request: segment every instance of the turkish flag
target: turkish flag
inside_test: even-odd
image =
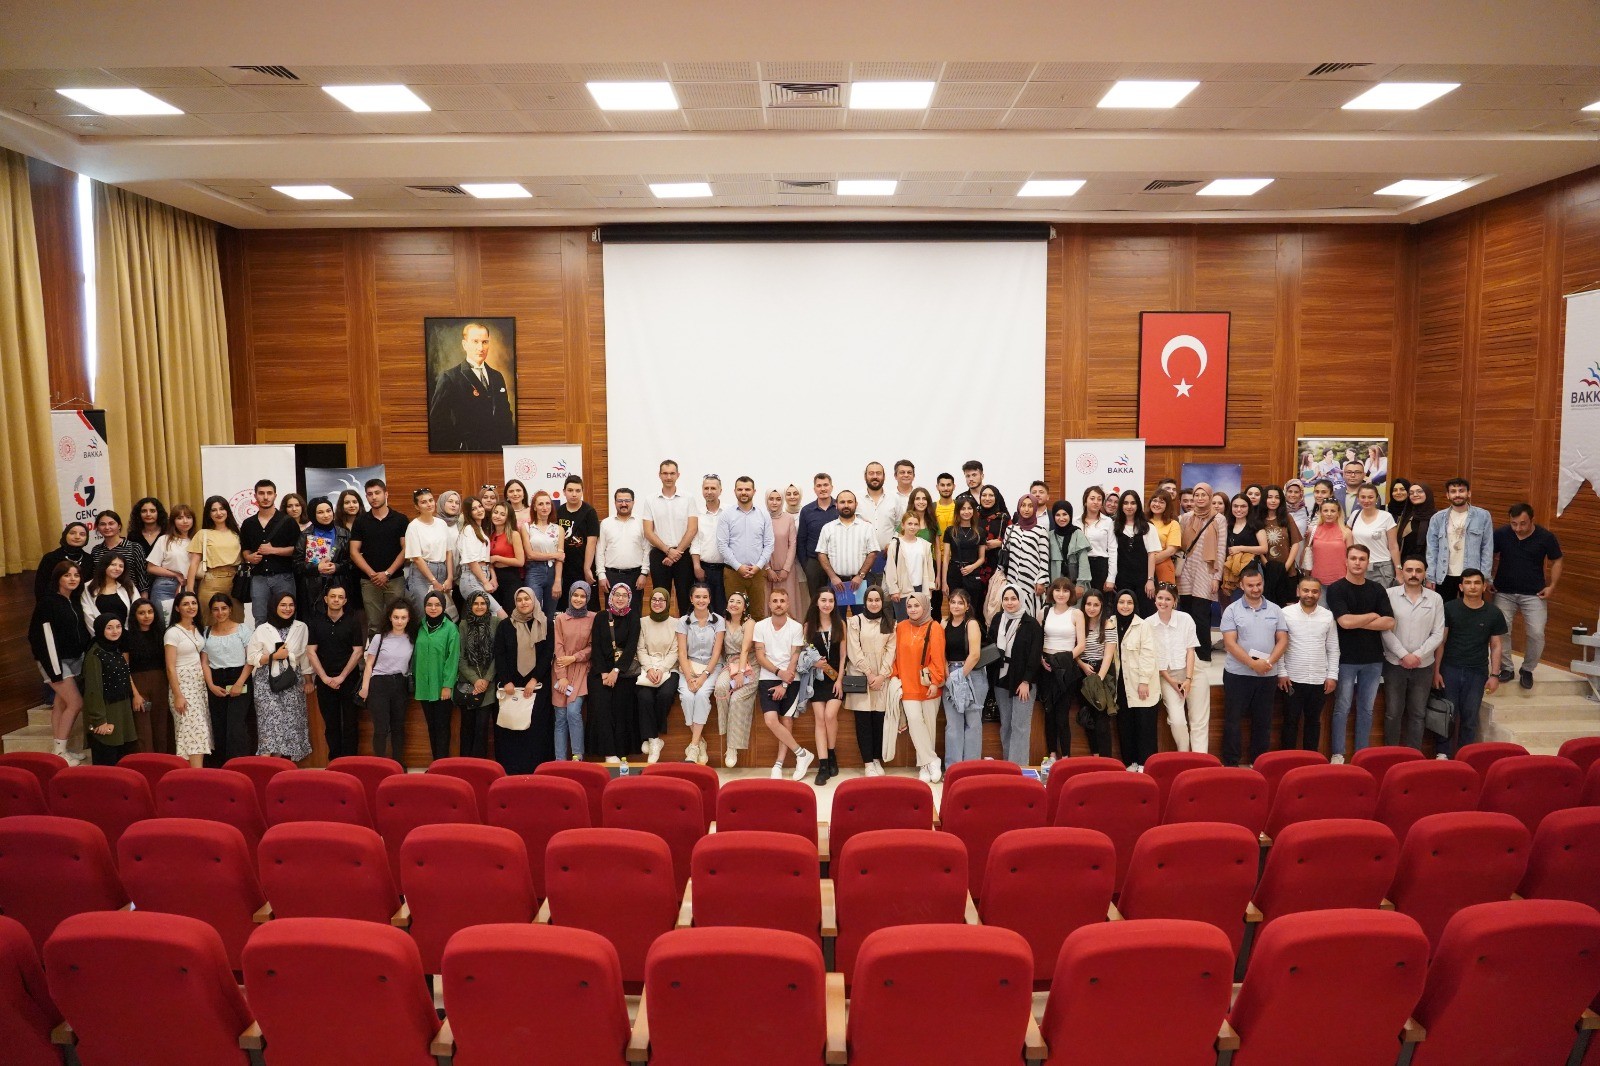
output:
[[[1138,432],[1148,446],[1219,447],[1225,445],[1230,314],[1226,312],[1141,312]]]

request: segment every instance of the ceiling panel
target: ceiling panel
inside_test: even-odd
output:
[[[496,86],[466,83],[456,84],[412,84],[413,91],[435,111],[493,111],[514,109],[518,106],[509,94]]]
[[[205,115],[205,120],[224,134],[231,136],[273,136],[303,132],[293,119],[298,117],[263,111]]]
[[[762,106],[760,84],[752,80],[747,82],[689,82],[677,84],[674,87],[680,106],[686,109],[715,108],[758,108]]]
[[[1095,107],[1112,85],[1113,81],[1103,80],[1069,82],[1065,81],[1030,82],[1013,105],[1020,108],[1078,108]]]
[[[949,62],[944,64],[941,82],[983,81],[1004,82],[1027,80],[1036,66],[1033,62]]]
[[[686,112],[690,130],[758,130],[764,127],[764,112],[758,108],[749,109],[699,109]]]
[[[1022,82],[941,82],[936,89],[931,105],[936,108],[1005,108],[1013,106],[1024,86]]]
[[[502,92],[515,106],[532,111],[561,110],[596,110],[595,102],[585,86],[577,83],[542,82],[522,84],[508,84],[502,87]]]
[[[1000,127],[1006,115],[1006,111],[999,109],[935,109],[928,112],[924,127],[928,129],[967,130],[995,129]]]
[[[759,78],[758,65],[752,62],[736,61],[732,62],[670,62],[668,66],[672,80],[679,82],[725,82],[754,81]]]
[[[831,82],[848,80],[850,65],[847,61],[831,60],[801,61],[786,60],[773,62],[763,61],[760,66],[762,80],[770,81],[805,82]]]

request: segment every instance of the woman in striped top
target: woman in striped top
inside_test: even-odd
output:
[[[1038,520],[1035,501],[1028,495],[1018,500],[1018,517],[1005,532],[1002,548],[1006,556],[1004,570],[1009,583],[1016,585],[1022,595],[1024,611],[1035,616],[1044,602],[1050,579],[1050,535],[1046,526]]]

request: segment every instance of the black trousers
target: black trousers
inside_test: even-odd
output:
[[[1437,586],[1436,590],[1446,603],[1458,598],[1461,578],[1457,576],[1446,576]]]
[[[620,584],[628,585],[632,593],[627,614],[638,615],[641,610],[641,595],[636,583],[642,572],[641,568],[617,569],[607,567],[604,572],[605,579],[612,588]],[[604,601],[598,601],[590,605],[591,611],[605,611],[608,606]]]
[[[711,598],[710,610],[718,615],[726,612],[726,595],[724,583],[725,564],[702,561],[701,568],[705,575],[704,582],[708,587]],[[687,595],[682,602],[682,613],[688,613],[689,609]]]
[[[120,745],[113,745],[102,742],[100,738],[91,732],[89,736],[89,745],[92,765],[101,766],[114,766],[126,755],[136,751],[138,747],[137,742],[131,742]]]
[[[638,683],[636,690],[640,738],[641,742],[656,739],[665,731],[670,710],[677,695],[677,673],[665,677],[659,687]]]
[[[671,595],[675,595],[678,614],[689,613],[689,592],[694,581],[692,559],[686,552],[675,564],[669,566],[665,561],[664,553],[652,547],[648,556],[650,576],[653,587],[666,590]]]
[[[883,733],[885,712],[857,711],[853,713],[856,735],[863,764],[868,764],[883,757]]]
[[[432,760],[450,757],[453,702],[449,700],[431,700],[421,702],[427,724]]]
[[[1199,596],[1184,595],[1179,597],[1178,607],[1194,619],[1199,646],[1195,650],[1197,658],[1208,663],[1211,661],[1212,646],[1211,639],[1211,616],[1215,601]]]
[[[1046,751],[1064,757],[1071,755],[1071,726],[1072,714],[1081,685],[1082,671],[1069,654],[1050,655],[1053,670],[1040,672],[1039,687],[1043,705],[1045,743]]]
[[[230,758],[255,754],[250,724],[253,701],[248,689],[242,695],[210,696],[208,700],[213,742],[213,753],[206,761],[208,765],[220,767]],[[239,678],[244,668],[212,668],[212,682],[227,691]]]
[[[403,763],[405,722],[411,696],[403,674],[383,674],[371,677],[368,690],[367,708],[372,724],[372,741],[373,755],[392,758]]]
[[[1323,684],[1317,683],[1306,684],[1294,683],[1291,690],[1286,696],[1284,718],[1280,745],[1281,749],[1319,750],[1321,717],[1327,698]]]
[[[1246,716],[1250,722],[1250,762],[1270,748],[1271,723],[1277,680],[1275,675],[1245,675],[1226,671],[1223,676],[1225,704],[1221,759],[1224,766],[1238,766],[1241,754],[1241,725]]]
[[[359,713],[352,700],[360,682],[353,672],[338,689],[330,688],[319,681],[316,686],[319,710],[322,716],[329,759],[358,754]]]
[[[491,702],[462,710],[459,739],[459,748],[461,757],[482,758],[489,758],[488,730],[497,713],[497,702]]]
[[[1158,718],[1162,708],[1159,697],[1155,705],[1147,707],[1130,707],[1126,688],[1119,678],[1118,692],[1119,710],[1117,729],[1122,759],[1125,765],[1142,765],[1158,750],[1157,729]]]

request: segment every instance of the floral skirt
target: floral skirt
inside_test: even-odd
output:
[[[263,666],[255,669],[250,686],[254,694],[258,728],[258,755],[277,754],[298,762],[311,753],[305,693],[298,679],[294,687],[282,692],[272,691],[269,681],[270,667]]]

